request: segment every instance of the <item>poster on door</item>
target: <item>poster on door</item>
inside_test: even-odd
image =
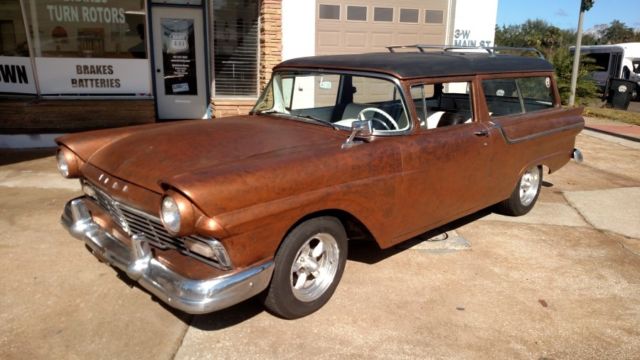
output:
[[[161,21],[163,52],[163,60],[165,95],[197,95],[197,85],[196,62],[194,31],[194,23],[193,19],[169,19],[163,18]]]

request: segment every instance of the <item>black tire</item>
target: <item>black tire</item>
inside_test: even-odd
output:
[[[501,214],[511,216],[521,216],[527,214],[534,206],[539,196],[543,178],[543,172],[541,166],[534,166],[526,171],[519,180],[509,198],[497,204],[496,211]],[[537,170],[538,181],[536,186],[531,189],[535,189],[535,194],[533,198],[523,203],[523,200],[520,193],[521,185],[528,173]]]
[[[274,272],[263,303],[269,311],[278,316],[288,319],[296,319],[310,314],[316,311],[326,304],[333,294],[343,274],[347,256],[347,235],[341,222],[334,217],[322,216],[305,221],[297,226],[286,236],[276,254],[274,262]],[[317,268],[323,269],[327,267],[331,269],[319,274],[317,278],[312,274],[305,275],[303,279],[311,279],[309,288],[317,287],[314,296],[304,293],[309,290],[303,287],[296,290],[294,282],[300,277],[293,269],[294,262],[298,265],[306,260],[309,264],[309,258],[313,260]],[[317,258],[306,257],[302,255],[306,249],[315,249],[320,241],[326,244],[328,250]],[[302,265],[299,272],[309,272]],[[315,247],[311,248],[305,245],[315,243]],[[321,275],[334,273],[333,277],[327,276]],[[309,299],[300,299],[308,295]],[[306,280],[302,280],[302,284],[306,284]],[[335,239],[335,244],[331,239]]]

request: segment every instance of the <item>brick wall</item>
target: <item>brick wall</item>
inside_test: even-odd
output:
[[[281,61],[282,45],[282,5],[281,0],[262,0],[260,10],[260,21],[261,25],[260,32],[260,65],[259,69],[260,75],[260,90],[265,87],[271,76],[272,68]]]
[[[0,134],[63,133],[97,129],[146,124],[155,122],[154,100],[45,100],[22,98],[9,98],[0,100]]]
[[[241,115],[246,115],[252,109],[255,104],[255,100],[218,100],[214,99],[212,103],[214,111],[213,113],[213,117],[217,118],[221,117]]]

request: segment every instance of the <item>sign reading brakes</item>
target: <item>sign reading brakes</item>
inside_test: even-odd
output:
[[[39,83],[42,94],[129,94],[147,96],[150,92],[150,73],[148,59],[111,59],[89,58],[37,58],[36,60],[36,66],[40,69],[48,69],[39,73]]]

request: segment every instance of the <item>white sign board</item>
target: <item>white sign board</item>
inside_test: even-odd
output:
[[[150,62],[145,59],[111,59],[89,58],[36,58],[41,95],[66,94],[133,94],[141,96],[150,96]]]
[[[494,47],[495,30],[497,14],[498,0],[485,0],[481,1],[473,0],[455,0],[454,25],[450,43],[455,46],[474,47]]]
[[[30,58],[24,57],[0,56],[0,93],[36,94],[36,90]]]

